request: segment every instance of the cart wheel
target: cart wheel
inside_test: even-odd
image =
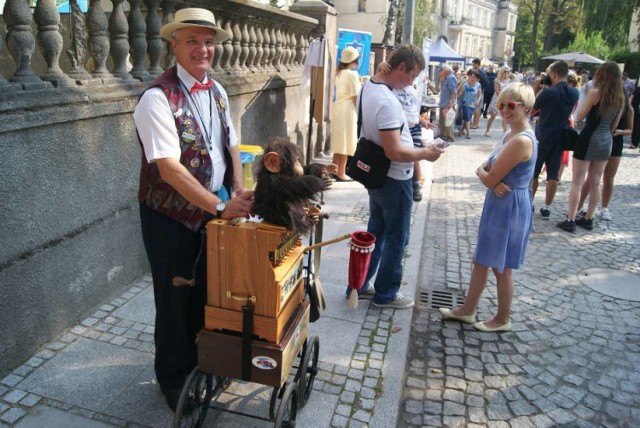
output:
[[[297,382],[299,406],[300,409],[305,406],[310,396],[315,378],[318,371],[317,367],[319,355],[319,340],[317,336],[313,336],[308,338],[304,345],[299,367],[295,376],[294,382]]]
[[[274,387],[271,393],[269,409],[269,419],[273,421],[275,420],[276,414],[275,410],[276,408],[276,403],[281,391],[281,388],[275,387]]]
[[[214,391],[215,384],[222,381],[220,378],[200,371],[196,366],[189,375],[186,380],[179,398],[175,412],[173,426],[174,428],[189,427],[199,427],[203,425]]]
[[[286,388],[280,402],[274,424],[274,427],[278,428],[283,427],[295,427],[298,407],[298,392],[296,383],[291,383]]]

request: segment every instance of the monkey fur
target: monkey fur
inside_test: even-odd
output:
[[[301,234],[308,234],[312,229],[315,223],[313,218],[305,210],[316,195],[329,187],[330,183],[328,169],[321,165],[315,164],[309,165],[306,169],[310,175],[304,175],[304,171],[300,163],[302,153],[297,146],[282,138],[277,138],[268,142],[264,149],[264,155],[257,172],[257,182],[254,194],[254,211],[266,221],[289,228]]]

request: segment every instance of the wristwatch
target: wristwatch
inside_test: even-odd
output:
[[[226,207],[226,204],[222,201],[216,204],[216,217],[218,218],[222,218],[222,215]]]

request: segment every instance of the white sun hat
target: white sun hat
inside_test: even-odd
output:
[[[169,41],[173,32],[180,29],[190,27],[208,28],[215,31],[215,42],[223,42],[231,37],[230,33],[218,27],[214,16],[212,12],[206,9],[198,8],[186,8],[176,11],[173,22],[163,25],[160,30],[162,38]]]

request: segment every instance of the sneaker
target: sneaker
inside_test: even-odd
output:
[[[584,219],[586,215],[587,211],[582,208],[580,208],[577,213],[576,216],[576,220]]]
[[[413,181],[413,201],[417,202],[422,201],[423,197],[421,189],[422,186],[419,181]]]
[[[576,228],[575,222],[567,219],[557,223],[556,226],[561,229],[571,233],[575,232]]]
[[[605,221],[610,221],[612,220],[610,212],[608,209],[609,208],[603,208],[601,211],[601,219]]]
[[[589,219],[584,218],[580,219],[576,219],[575,224],[587,230],[592,230],[593,228],[593,219]]]
[[[546,220],[548,220],[550,217],[550,211],[548,207],[544,207],[544,206],[540,208],[540,213],[542,218]]]
[[[381,308],[406,309],[413,307],[415,303],[413,299],[409,297],[404,297],[401,293],[397,293],[394,299],[388,302],[384,303],[377,303],[374,301],[372,302],[374,306]]]

